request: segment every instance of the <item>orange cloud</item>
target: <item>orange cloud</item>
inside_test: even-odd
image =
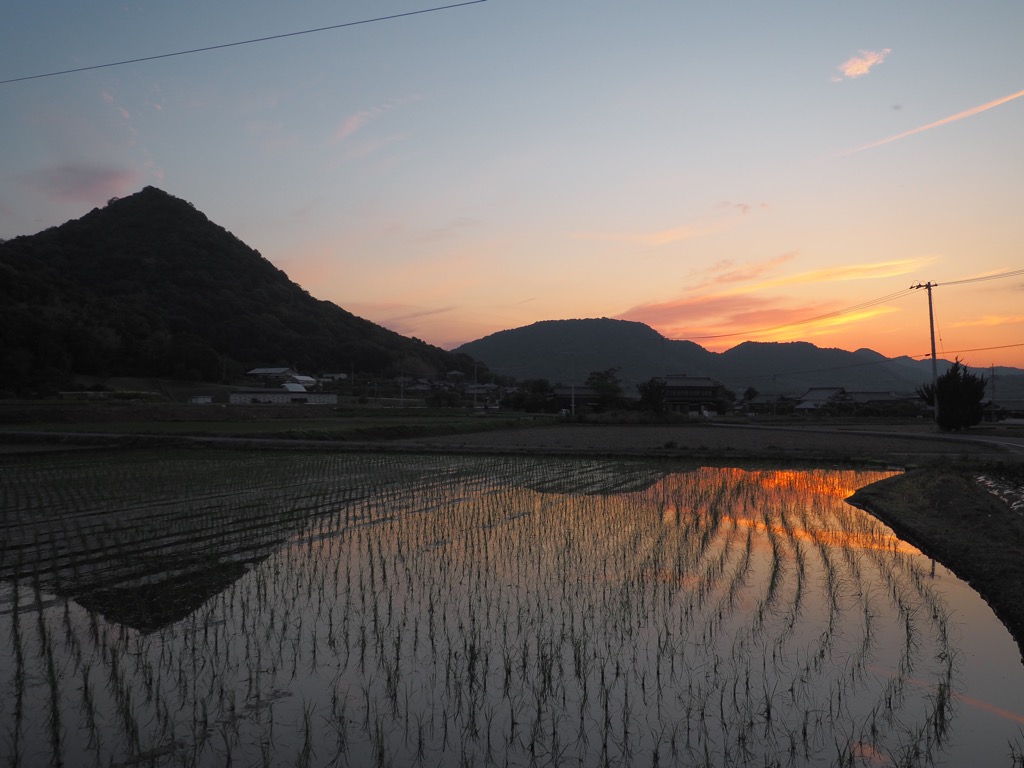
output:
[[[1016,324],[1024,322],[1024,315],[1012,315],[1008,316],[992,315],[987,315],[975,320],[955,322],[949,325],[949,327],[957,328],[964,327],[991,327],[1012,324]]]
[[[794,309],[774,307],[756,312],[746,312],[723,318],[698,318],[695,324],[679,325],[662,325],[642,320],[668,338],[695,340],[710,350],[727,347],[741,340],[752,340],[770,342],[805,341],[819,337],[836,335],[860,323],[878,316],[898,311],[891,307],[881,307],[848,314],[830,316],[831,312],[825,312],[825,317],[807,314],[815,312],[813,307],[801,307]]]
[[[863,264],[849,265],[826,268],[765,280],[746,286],[739,286],[727,292],[731,294],[738,293],[745,294],[767,288],[801,284],[835,282],[853,280],[886,278],[905,275],[915,271],[932,259],[928,258],[919,258]]]
[[[963,111],[922,126],[894,135],[884,139],[842,152],[839,156],[844,157],[866,150],[885,145],[923,132],[934,128],[943,126],[976,115],[1024,96],[1024,89],[1009,95]]]
[[[889,47],[878,51],[861,50],[857,56],[853,56],[838,67],[843,77],[834,76],[832,81],[837,82],[843,79],[853,79],[861,77],[869,73],[872,68],[882,63],[891,52]]]
[[[793,307],[778,307],[778,300],[736,295],[719,295],[685,298],[635,306],[618,315],[617,319],[639,321],[658,329],[671,329],[673,336],[698,333],[702,335],[718,335],[741,329],[780,327],[835,308],[825,304],[809,304]]]
[[[645,323],[669,338],[710,339],[741,336],[767,341],[781,341],[836,333],[850,326],[898,310],[888,306],[841,307],[834,302],[802,303],[793,307],[793,298],[752,295],[769,288],[901,276],[918,269],[931,258],[907,259],[823,268],[767,279],[762,277],[795,257],[795,251],[753,264],[738,266],[732,261],[723,261],[698,274],[706,279],[688,290],[690,295],[666,301],[637,305],[620,314],[617,318]],[[701,295],[695,293],[708,287],[719,287],[718,291]]]

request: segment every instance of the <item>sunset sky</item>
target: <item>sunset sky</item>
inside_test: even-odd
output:
[[[549,319],[605,317],[642,321],[664,334],[722,351],[743,341],[805,340],[824,346],[922,356],[929,351],[927,296],[910,285],[933,281],[939,354],[977,366],[1024,365],[1024,274],[952,284],[1024,269],[1024,2],[686,2],[682,0],[482,0],[436,11],[443,3],[382,0],[268,2],[264,0],[54,1],[16,4],[0,27],[0,81],[0,110],[0,238],[31,234],[152,184],[191,203],[261,253],[311,293],[394,330],[448,348],[498,331]],[[49,77],[32,76],[346,24],[335,29]]]

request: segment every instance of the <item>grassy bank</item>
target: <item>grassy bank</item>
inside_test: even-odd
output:
[[[42,435],[61,433],[63,442],[75,441],[75,435],[187,436],[195,437],[358,442],[459,434],[514,429],[531,425],[534,419],[522,415],[455,409],[302,406],[198,406],[134,404],[72,404],[66,405],[41,404],[0,408],[0,441],[17,439],[16,434],[32,433]]]
[[[962,468],[932,466],[914,470],[879,482],[857,491],[849,501],[884,521],[901,537],[943,564],[979,592],[1010,631],[1024,656],[1024,541],[1024,517],[1014,512],[1002,501],[979,486],[972,472]]]

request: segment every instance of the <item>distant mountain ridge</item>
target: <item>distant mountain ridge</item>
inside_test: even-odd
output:
[[[63,387],[72,375],[169,376],[210,381],[259,365],[285,365],[311,372],[436,375],[455,369],[471,374],[472,361],[362,319],[331,303],[315,299],[261,255],[185,201],[151,186],[108,204],[77,219],[39,233],[0,243],[0,368],[4,373],[0,390],[51,390]]]
[[[676,373],[716,378],[739,395],[749,386],[763,393],[798,395],[813,386],[839,386],[849,390],[910,392],[931,379],[931,361],[903,357],[891,359],[865,347],[852,352],[833,348],[820,348],[808,342],[744,342],[722,353],[711,352],[691,341],[667,339],[648,326],[637,322],[603,318],[543,321],[515,329],[498,332],[455,349],[485,363],[492,372],[521,379],[546,379],[553,383],[582,383],[590,372],[618,367],[620,376],[628,389],[655,376]],[[1002,397],[1024,398],[1024,369],[999,367],[995,372]],[[940,374],[947,369],[951,361],[938,361]],[[984,376],[991,376],[989,369],[979,369]]]
[[[185,201],[152,186],[38,234],[0,242],[0,392],[43,393],[65,388],[74,375],[168,377],[208,381],[232,380],[249,367],[282,365],[313,373],[369,373],[373,375],[428,377],[454,370],[474,376],[474,360],[484,363],[494,373],[520,380],[543,377],[553,383],[583,382],[589,372],[617,367],[628,388],[666,372],[715,377],[739,395],[749,385],[762,392],[797,394],[812,386],[841,386],[855,390],[910,391],[930,379],[930,362],[904,358],[888,359],[871,350],[822,349],[806,342],[776,343],[745,342],[723,353],[710,352],[692,341],[669,340],[642,323],[611,319],[549,320],[489,335],[450,352],[394,332],[352,314],[330,302],[315,299],[261,255]],[[1024,370],[996,368],[998,397],[1024,399]]]

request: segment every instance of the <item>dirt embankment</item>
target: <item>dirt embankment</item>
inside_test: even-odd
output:
[[[1010,509],[1009,505],[981,487],[970,472],[932,467],[916,470],[881,481],[856,492],[849,502],[876,516],[890,526],[901,537],[946,566],[978,591],[1013,635],[1024,658],[1024,517]]]
[[[526,429],[415,438],[395,442],[403,448],[444,451],[584,455],[637,456],[724,461],[737,460],[820,461],[886,465],[903,467],[948,458],[979,462],[1013,459],[1005,446],[970,441],[905,427],[871,432],[839,429],[778,427],[754,428],[747,426],[682,423],[674,425],[654,425],[560,424]]]

